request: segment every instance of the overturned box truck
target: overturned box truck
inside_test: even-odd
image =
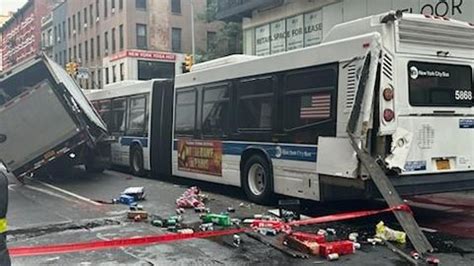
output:
[[[9,172],[21,179],[26,176],[38,173],[60,173],[74,165],[85,164],[87,171],[100,172],[107,166],[110,149],[107,140],[108,135],[106,126],[85,97],[76,82],[61,67],[46,56],[41,55],[7,72],[0,76],[0,163],[4,164]]]

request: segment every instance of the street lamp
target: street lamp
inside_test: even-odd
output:
[[[191,25],[192,37],[191,35],[192,41],[192,55],[193,65],[195,62],[195,33],[194,16],[194,5],[193,0],[189,0],[191,5]]]

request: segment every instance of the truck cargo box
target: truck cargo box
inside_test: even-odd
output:
[[[85,96],[73,78],[66,73],[63,68],[45,56],[40,56],[5,73],[0,79],[0,160],[10,172],[19,177],[36,172],[47,165],[58,164],[58,159],[63,159],[65,164],[69,164],[66,160],[76,163],[93,162],[92,157],[106,153],[107,147],[103,144],[107,137],[107,130],[105,125]]]

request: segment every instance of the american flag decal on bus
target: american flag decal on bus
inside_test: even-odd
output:
[[[324,119],[330,117],[331,109],[331,94],[317,94],[310,97],[306,97],[302,98],[300,113],[300,119]]]

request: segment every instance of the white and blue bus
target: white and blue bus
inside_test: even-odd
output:
[[[279,194],[321,201],[361,198],[374,195],[373,186],[366,171],[359,161],[347,134],[348,125],[355,129],[358,146],[367,151],[382,164],[400,194],[419,194],[474,189],[474,110],[473,106],[474,26],[468,23],[437,17],[392,12],[360,19],[335,26],[320,45],[264,57],[244,56],[233,56],[196,65],[191,72],[177,76],[174,82],[163,80],[149,81],[97,93],[108,97],[89,95],[118,139],[114,162],[130,165],[134,173],[142,174],[144,170],[151,170],[154,175],[170,175],[242,187],[248,197],[255,202],[268,202],[274,194]],[[353,113],[359,113],[357,122],[350,119]],[[115,94],[122,90],[125,94]]]

